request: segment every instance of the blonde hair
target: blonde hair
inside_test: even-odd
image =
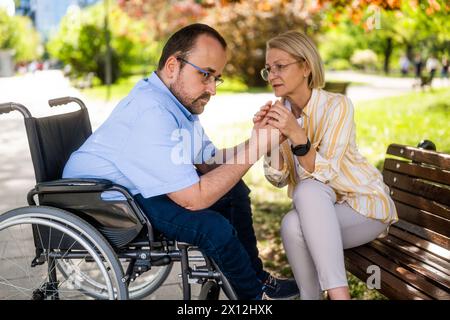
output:
[[[325,82],[324,75],[324,68],[322,60],[315,45],[310,38],[303,34],[296,31],[288,31],[269,40],[266,44],[266,49],[279,49],[288,53],[297,59],[303,59],[308,65],[311,71],[311,72],[308,78],[308,87],[312,89],[315,88],[322,88]]]

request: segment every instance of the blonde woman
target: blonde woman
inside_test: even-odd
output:
[[[267,41],[266,66],[261,72],[262,77],[269,82],[280,101],[266,104],[255,116],[254,122],[263,121],[280,131],[285,140],[278,149],[265,157],[264,167],[266,178],[277,187],[288,185],[288,194],[293,200],[293,209],[284,216],[281,228],[282,241],[300,291],[301,299],[321,299],[323,290],[327,290],[330,299],[350,299],[344,261],[343,250],[369,242],[386,232],[389,225],[398,219],[395,207],[380,173],[359,153],[355,140],[354,110],[351,101],[343,95],[328,92],[321,89],[324,84],[323,64],[315,46],[309,38],[301,33],[290,31]]]

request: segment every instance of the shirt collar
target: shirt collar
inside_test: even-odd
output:
[[[311,96],[308,102],[304,108],[303,108],[302,112],[309,118],[311,113],[313,112],[313,105],[314,105],[316,100],[318,97],[318,89],[313,88],[311,94]]]
[[[310,116],[310,115],[313,111],[313,107],[312,107],[318,97],[319,91],[319,89],[312,88],[311,96],[308,102],[304,108],[302,110],[302,114],[304,114],[308,119]],[[286,99],[285,101],[285,105],[289,108],[290,111],[291,109],[292,111],[290,102]]]
[[[156,72],[153,72],[150,76],[150,77],[146,79],[147,82],[161,91],[168,95],[169,97],[190,121],[196,121],[198,118],[198,116],[193,114],[178,100],[164,83],[159,77]]]

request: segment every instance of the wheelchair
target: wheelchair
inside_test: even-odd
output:
[[[92,133],[88,110],[80,99],[71,96],[49,100],[50,107],[76,103],[79,107],[77,111],[35,119],[26,107],[17,103],[0,103],[0,114],[19,111],[23,116],[37,185],[27,194],[28,206],[14,209],[0,215],[0,299],[58,300],[63,299],[141,299],[150,295],[163,284],[176,262],[180,262],[183,299],[192,299],[191,284],[201,284],[199,299],[219,299],[221,289],[229,300],[237,299],[235,292],[214,261],[206,256],[197,248],[189,244],[168,239],[152,227],[151,223],[127,189],[104,179],[61,179],[64,166],[72,152],[79,148]],[[107,191],[121,194],[123,200],[109,201],[101,196]]]

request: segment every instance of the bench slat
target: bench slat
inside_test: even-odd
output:
[[[446,170],[450,170],[450,155],[443,153],[438,153],[433,151],[421,149],[416,147],[402,145],[396,144],[391,144],[387,150],[387,154],[405,158],[417,162],[426,163],[432,165],[437,166]]]
[[[391,187],[390,190],[390,194],[393,199],[397,201],[411,206],[431,213],[439,216],[447,220],[450,220],[450,209],[448,206],[438,203],[434,201],[431,201],[425,198],[402,191],[402,190]]]
[[[396,264],[412,272],[420,275],[435,286],[447,294],[440,293],[441,296],[445,296],[450,295],[450,277],[446,274],[443,273],[427,264],[422,262],[403,252],[396,251],[395,248],[390,246],[386,243],[379,241],[371,242],[369,246],[374,250],[378,252],[390,260],[394,260]],[[441,297],[437,297],[435,298],[441,299]]]
[[[429,300],[432,298],[412,286],[388,272],[380,267],[381,285],[380,292],[390,298],[402,300],[402,299],[415,300]],[[345,260],[348,271],[356,276],[363,281],[366,281],[369,276],[367,272],[368,267],[374,264],[374,263],[356,252],[352,249],[345,250]]]
[[[426,278],[419,274],[414,273],[381,255],[377,251],[370,248],[366,246],[362,246],[352,249],[365,257],[366,257],[376,265],[394,275],[400,279],[408,283],[413,286],[420,291],[425,292],[432,297],[436,299],[450,299],[450,292],[447,292],[436,286],[427,280]]]
[[[450,250],[444,248],[426,240],[420,238],[401,229],[396,227],[395,224],[390,227],[389,235],[390,234],[396,237],[414,245],[423,249],[449,262],[450,262]]]
[[[441,275],[442,277],[447,279],[449,286],[450,284],[450,269],[448,269],[448,262],[437,257],[419,248],[393,236],[389,236],[384,238],[376,240],[367,245],[373,246],[372,245],[380,250],[380,252],[383,252],[382,248],[384,248],[386,252],[390,249],[394,251],[393,255],[386,254],[388,258],[398,258],[399,255],[405,259],[408,257],[412,258],[422,264],[427,264],[429,270],[434,270],[434,272]]]
[[[391,171],[402,173],[412,176],[435,182],[446,184],[450,184],[450,171],[443,170],[439,168],[433,167],[428,167],[422,166],[418,164],[400,160],[392,159],[386,159],[384,164],[384,168]]]
[[[421,226],[425,228],[430,229],[447,237],[450,237],[450,221],[439,216],[435,215],[423,210],[418,209],[397,201],[394,202],[396,206],[398,215],[400,219],[407,221],[416,225]]]
[[[426,181],[410,177],[409,176],[394,172],[385,169],[383,172],[384,181],[388,186],[397,188],[410,193],[415,194],[434,201],[445,205],[450,206],[450,189],[444,187],[436,184],[427,183]]]
[[[395,226],[409,232],[434,243],[445,248],[450,248],[450,239],[440,234],[426,228],[421,227],[413,224],[406,221],[399,220],[399,221],[395,223]]]

